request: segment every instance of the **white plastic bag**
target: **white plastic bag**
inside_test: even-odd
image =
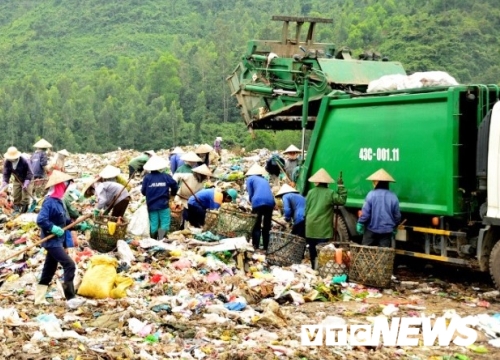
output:
[[[117,248],[118,256],[122,262],[130,266],[132,261],[135,261],[135,257],[132,251],[127,243],[123,240],[118,240],[117,244]]]
[[[136,236],[149,237],[150,225],[149,220],[149,216],[146,204],[143,204],[136,210],[131,219],[128,226],[127,231],[131,234]]]

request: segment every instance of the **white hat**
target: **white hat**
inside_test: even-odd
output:
[[[36,142],[33,146],[33,147],[41,149],[51,148],[52,146],[49,142],[44,139],[40,139],[40,140]]]
[[[9,147],[7,151],[4,155],[4,157],[8,160],[16,160],[22,155],[21,153],[16,147],[12,146],[13,147]]]
[[[275,196],[279,196],[283,195],[287,193],[293,193],[291,192],[298,193],[298,190],[297,190],[291,186],[287,184],[283,184],[281,188],[279,190]]]
[[[111,165],[107,165],[99,174],[100,177],[104,179],[108,179],[116,177],[121,173],[120,169]]]
[[[183,148],[177,147],[176,147],[169,153],[172,154],[182,154],[185,152],[181,149]]]
[[[63,155],[64,156],[68,156],[70,155],[68,151],[65,149],[61,150],[56,153]]]
[[[267,172],[263,167],[256,163],[254,163],[245,174],[245,176],[256,175],[266,175],[267,173]]]
[[[200,174],[208,176],[212,176],[212,172],[210,170],[207,166],[208,165],[204,164],[202,165],[192,169],[192,171]]]
[[[308,182],[319,183],[335,183],[335,182],[327,172],[322,168],[321,168],[312,176],[308,179],[310,181]]]
[[[203,145],[198,146],[195,151],[196,154],[202,154],[211,152],[213,149],[210,145],[206,144],[201,144]]]
[[[221,141],[222,141],[222,137],[216,137],[216,140]]]
[[[147,154],[151,156],[154,156],[155,154],[154,150],[150,150],[142,152],[146,154]]]
[[[189,162],[201,162],[202,160],[200,157],[193,152],[191,151],[181,156],[181,160]]]
[[[158,171],[167,168],[169,164],[168,161],[161,157],[157,155],[153,156],[145,163],[144,168],[145,170],[150,171]]]
[[[367,178],[367,180],[378,181],[384,181],[391,182],[395,182],[394,178],[388,173],[383,169],[380,169],[374,173]]]
[[[289,153],[297,153],[302,151],[295,146],[293,145],[291,145],[283,152],[284,154]]]
[[[46,189],[57,184],[73,179],[74,178],[70,175],[66,173],[56,170],[54,170],[50,176],[45,186]]]

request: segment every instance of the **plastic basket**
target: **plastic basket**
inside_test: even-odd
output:
[[[182,209],[180,210],[171,210],[170,230],[169,231],[169,232],[173,232],[178,231],[181,229],[182,221],[182,217],[183,211]]]
[[[266,256],[266,260],[269,265],[284,266],[289,266],[301,263],[303,258],[306,246],[306,240],[301,237],[287,233],[275,231],[270,231],[270,240],[268,250]]]
[[[384,288],[389,286],[393,272],[395,253],[394,249],[382,247],[357,245],[358,244],[351,244],[350,248],[351,260],[349,272],[349,280],[358,283],[369,286]]]
[[[235,210],[225,209],[220,209],[219,211],[217,225],[215,229],[215,233],[225,237],[232,238],[241,236],[245,236],[247,239],[250,238],[253,228],[254,228],[257,216],[256,214],[247,213]]]
[[[116,248],[117,241],[121,239],[125,239],[128,222],[121,218],[118,224],[118,218],[110,216],[100,216],[93,218],[94,226],[92,230],[90,235],[89,244],[92,249],[102,253],[106,253],[112,251]],[[116,222],[116,228],[114,233],[110,235],[108,228],[108,222]]]
[[[337,242],[333,243],[322,243],[317,245],[318,259],[318,271],[320,276],[325,278],[337,276],[348,275],[350,262],[350,257],[348,252],[350,251],[350,245],[353,243],[347,242]],[[335,257],[336,253],[335,250],[330,249],[326,246],[329,245],[332,244],[338,249],[342,249],[342,263],[337,263]]]
[[[210,211],[210,210],[206,212],[205,221],[205,223],[203,227],[203,231],[207,231],[214,232],[216,227],[217,227],[219,213],[216,211]]]

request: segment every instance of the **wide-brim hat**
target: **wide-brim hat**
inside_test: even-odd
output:
[[[275,196],[280,196],[289,193],[298,193],[298,190],[297,190],[291,186],[287,184],[283,184],[282,186],[276,194]]]
[[[266,175],[267,173],[267,172],[263,167],[256,163],[254,163],[245,174],[245,176],[258,175]]]
[[[85,197],[88,190],[95,184],[98,179],[94,177],[95,178],[90,178],[89,180],[85,181],[84,186],[83,186],[81,194]]]
[[[383,169],[380,169],[374,173],[367,178],[367,180],[376,181],[380,181],[395,182],[394,178],[388,173]]]
[[[71,154],[65,149],[61,150],[56,153],[63,155],[64,156],[68,156]]]
[[[66,173],[57,170],[53,170],[45,186],[46,189],[50,188],[50,187],[60,183],[74,179],[74,177]]]
[[[169,165],[168,161],[163,158],[159,156],[153,156],[144,164],[144,169],[148,171],[160,171],[158,170],[166,169]]]
[[[99,174],[100,177],[104,179],[108,179],[117,177],[121,172],[122,171],[118,168],[111,165],[107,165]]]
[[[52,148],[52,144],[51,144],[47,141],[44,139],[40,139],[40,140],[36,142],[33,146],[33,147],[41,149]]]
[[[221,141],[223,140],[222,137],[216,137],[216,140]]]
[[[196,148],[195,153],[200,154],[204,153],[208,153],[212,151],[213,149],[210,145],[206,144],[202,144]]]
[[[325,169],[321,168],[312,176],[308,179],[309,182],[318,183],[325,183],[329,184],[331,183],[335,183],[335,182],[331,176],[327,173]]]
[[[199,162],[204,161],[195,153],[191,151],[181,156],[181,160],[188,162]]]
[[[4,158],[8,160],[15,160],[19,158],[22,154],[16,147],[12,146],[13,147],[9,147],[7,151],[4,155]]]
[[[154,156],[155,155],[155,151],[153,150],[149,150],[142,152],[151,156]]]
[[[169,153],[172,154],[182,154],[185,152],[181,149],[183,148],[177,147],[176,147]]]
[[[287,153],[298,153],[302,151],[296,147],[297,146],[291,145],[282,153],[286,154]]]
[[[192,169],[192,171],[206,176],[212,176],[212,173],[206,164],[204,164],[202,165]]]

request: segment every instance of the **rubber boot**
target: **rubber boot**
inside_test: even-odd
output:
[[[66,297],[66,300],[70,300],[74,298],[75,298],[75,294],[74,283],[72,282],[64,282],[62,285],[65,297]]]
[[[166,232],[165,230],[160,228],[159,230],[158,228],[157,237],[158,235],[157,240],[161,240],[160,241],[164,239]]]
[[[48,287],[47,285],[36,284],[35,295],[35,305],[48,305],[50,304],[46,301],[45,297]]]

